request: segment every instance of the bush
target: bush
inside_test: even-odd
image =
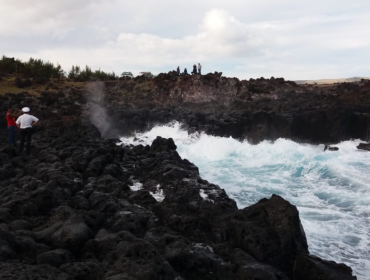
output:
[[[31,57],[28,62],[23,62],[18,59],[13,58],[9,58],[4,55],[0,60],[0,72],[9,73],[13,73],[22,74],[27,77],[40,78],[52,78],[54,77],[59,78],[64,75],[64,72],[59,64],[56,66],[49,62],[45,62],[40,59],[35,59]]]
[[[37,77],[39,78],[35,78],[33,81],[37,84],[44,84],[48,83],[50,79],[45,77]]]
[[[18,77],[17,76],[14,82],[14,83],[18,88],[22,88],[31,86],[32,84],[31,80],[29,79],[22,79]]]
[[[58,78],[65,77],[65,73],[59,64],[55,65],[49,62],[45,62],[40,59],[36,59],[31,57],[27,62],[23,62],[18,59],[13,58],[15,57],[10,58],[3,55],[3,56],[0,60],[0,72],[7,73],[15,73],[23,75],[23,77],[34,78],[36,83],[41,84],[45,84],[49,79],[54,78]],[[100,70],[93,71],[88,65],[82,70],[78,65],[72,67],[72,68],[68,74],[68,78],[77,81],[104,80],[115,80],[119,78],[114,72],[110,73],[105,72]],[[22,81],[17,80],[17,86],[24,86]],[[28,84],[30,81],[24,83]]]
[[[68,79],[73,79],[77,81],[101,80],[105,81],[106,80],[114,80],[118,79],[118,77],[114,72],[110,73],[106,73],[106,72],[100,70],[100,69],[93,72],[89,66],[85,66],[85,68],[83,71],[79,66],[75,65],[77,66],[72,66],[72,68],[68,75]]]

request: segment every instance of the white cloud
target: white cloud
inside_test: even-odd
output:
[[[88,65],[95,69],[100,68],[105,71],[114,71],[118,73],[124,70],[138,71],[151,70],[155,72],[166,72],[180,66],[190,68],[194,63],[201,62],[205,72],[223,71],[225,75],[243,78],[266,76],[283,76],[290,79],[330,78],[336,75],[343,77],[354,75],[367,75],[370,69],[363,57],[368,57],[370,24],[368,20],[370,13],[366,0],[349,1],[341,0],[314,1],[308,2],[288,0],[277,1],[273,0],[255,1],[250,0],[210,1],[189,0],[185,2],[159,0],[155,1],[139,0],[129,2],[96,0],[34,1],[18,0],[8,1],[0,0],[0,39],[7,55],[21,58],[25,60],[32,56],[59,63],[68,71],[72,65]],[[17,42],[22,42],[23,47],[12,48]]]
[[[34,36],[51,36],[55,38],[61,39],[69,32],[87,24],[93,20],[95,16],[100,14],[106,9],[108,9],[115,0],[80,0],[76,1],[70,0],[57,1],[41,0],[35,0],[31,1],[25,0],[0,0],[0,16],[1,20],[0,29],[0,35]]]
[[[206,14],[197,34],[177,39],[164,38],[150,34],[121,33],[115,41],[109,41],[103,46],[99,48],[66,50],[61,49],[55,50],[45,50],[39,54],[43,56],[56,58],[57,56],[68,57],[77,63],[86,64],[105,65],[115,61],[123,63],[132,67],[148,67],[148,65],[171,67],[166,69],[171,70],[175,68],[177,64],[192,63],[200,61],[209,61],[213,59],[231,59],[235,57],[248,57],[252,55],[263,56],[269,45],[274,41],[264,33],[272,28],[261,26],[251,26],[243,24],[224,11],[220,10],[213,10]]]

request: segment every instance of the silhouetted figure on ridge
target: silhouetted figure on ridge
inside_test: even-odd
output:
[[[193,71],[190,73],[194,74],[197,74],[197,67],[195,63],[193,66]]]

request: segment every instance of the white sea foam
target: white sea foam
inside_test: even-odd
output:
[[[202,200],[208,201],[213,203],[215,202],[211,199],[210,199],[208,195],[205,191],[206,190],[200,189],[199,192],[200,196],[204,199]]]
[[[230,197],[236,200],[239,209],[255,203],[263,197],[269,197],[273,194],[278,194],[298,207],[302,223],[307,236],[310,252],[323,258],[345,263],[352,267],[359,280],[367,280],[370,273],[370,177],[370,153],[356,148],[360,141],[348,141],[338,144],[339,151],[323,151],[325,145],[316,145],[300,144],[284,139],[279,139],[273,143],[265,141],[257,145],[253,145],[230,138],[224,138],[195,133],[190,135],[185,131],[181,130],[181,125],[175,122],[167,126],[159,126],[146,133],[135,136],[143,142],[134,141],[134,137],[120,139],[127,144],[150,144],[158,136],[174,139],[178,151],[182,158],[186,158],[198,166],[203,178],[224,188]],[[203,191],[203,196],[208,195]]]
[[[142,189],[143,184],[137,181],[133,181],[133,185],[129,186],[129,188],[133,191],[137,191]]]
[[[163,190],[164,189],[160,189],[160,185],[158,184],[155,191],[149,193],[159,202],[162,202],[165,198],[165,196]]]

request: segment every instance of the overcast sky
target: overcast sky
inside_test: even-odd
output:
[[[190,73],[193,63],[202,63],[204,73],[219,71],[225,76],[243,79],[263,77],[283,77],[289,80],[331,78],[344,78],[356,76],[370,77],[370,0],[313,0],[309,1],[293,0],[157,0],[124,0],[0,0],[0,55],[18,58],[25,61],[32,57],[60,64],[67,73],[72,65],[89,66],[94,70],[98,69],[119,74],[125,71],[132,71],[135,76],[141,71],[151,71],[156,74],[173,70],[180,66],[181,72],[185,66]]]

